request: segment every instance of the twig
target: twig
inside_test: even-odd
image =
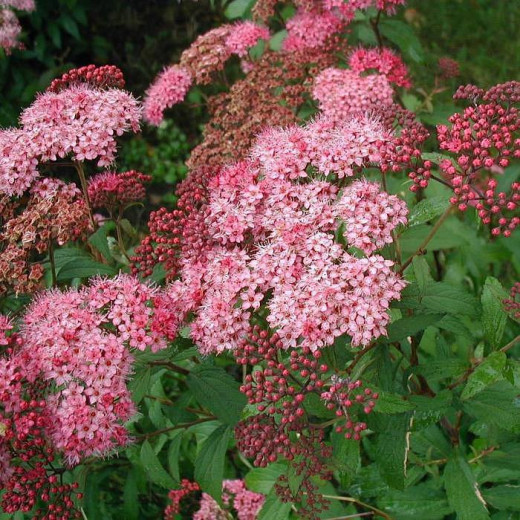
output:
[[[379,23],[381,18],[382,10],[379,10],[376,19],[371,19],[370,22],[372,28],[375,34],[378,44],[378,45],[381,49],[383,46],[383,42],[381,34],[379,28]]]
[[[49,240],[49,249],[48,247],[50,265],[51,269],[52,285],[54,288],[57,284],[57,277],[55,260],[54,253],[54,249],[52,240],[53,239]]]
[[[180,429],[187,428],[202,423],[211,421],[216,419],[216,417],[212,416],[210,417],[202,418],[188,423],[184,423],[152,432],[145,434],[137,436],[140,439],[147,439],[161,434]]]
[[[373,516],[375,514],[372,512],[365,512],[361,513],[357,513],[357,514],[343,516],[326,519],[329,520],[345,520],[349,519],[365,517],[369,516]]]
[[[399,274],[402,274],[411,263],[414,257],[424,254],[425,248],[432,239],[436,233],[453,210],[453,206],[449,206],[445,211],[438,220],[432,228],[430,232],[417,249],[408,259],[402,266],[399,271]]]
[[[174,372],[184,375],[189,375],[190,371],[171,362],[165,361],[152,361],[148,363],[153,366],[163,366]]]
[[[371,510],[377,515],[387,520],[393,520],[390,516],[381,510],[375,507],[361,501],[352,497],[345,497],[332,495],[328,495],[324,494],[323,497],[325,498],[354,503]]]

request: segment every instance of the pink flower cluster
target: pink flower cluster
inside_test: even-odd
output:
[[[127,275],[121,275],[113,279],[98,279],[81,289],[71,289],[65,292],[54,290],[40,294],[28,308],[23,319],[17,348],[10,357],[0,360],[0,407],[9,413],[17,410],[20,404],[16,391],[21,390],[19,373],[30,385],[43,381],[45,404],[53,421],[45,427],[45,433],[55,450],[64,454],[67,464],[74,465],[89,455],[104,456],[115,448],[129,442],[128,434],[123,424],[133,416],[135,408],[126,385],[132,365],[131,349],[150,349],[154,352],[167,346],[168,336],[164,334],[167,315],[155,306],[162,303],[160,291],[152,288]]]
[[[192,83],[199,84],[206,84],[211,81],[213,73],[223,68],[226,61],[234,54],[242,58],[246,56],[249,48],[253,46],[261,39],[267,40],[270,34],[267,28],[249,21],[245,21],[230,25],[225,25],[201,35],[190,48],[184,51],[181,57],[180,65],[171,65],[158,75],[146,93],[144,103],[144,118],[148,123],[157,126],[162,122],[164,110],[183,101]]]
[[[192,83],[192,76],[188,70],[178,65],[173,65],[165,69],[160,73],[146,92],[143,108],[144,119],[149,123],[157,126],[163,121],[163,112],[168,108],[183,101]]]
[[[266,130],[258,139],[249,159],[225,168],[210,181],[206,223],[214,244],[210,253],[198,262],[191,258],[181,267],[182,278],[169,288],[176,305],[175,313],[182,317],[195,312],[190,334],[204,353],[235,349],[249,332],[251,315],[263,304],[268,312],[266,319],[272,329],[277,331],[284,348],[300,346],[315,350],[333,343],[335,338],[346,333],[351,336],[353,345],[365,345],[384,333],[389,320],[388,309],[391,300],[398,297],[405,283],[391,269],[393,263],[371,253],[392,241],[391,234],[395,227],[406,222],[405,203],[381,191],[378,184],[360,180],[347,185],[340,193],[334,184],[322,179],[329,174],[331,179],[350,177],[379,158],[377,151],[389,138],[378,122],[365,118],[352,120],[337,126],[327,118],[321,118],[305,127]],[[369,257],[356,259],[334,240],[334,232],[342,221],[348,245],[362,249]]]
[[[377,49],[378,48],[371,49],[359,48],[352,53],[349,58],[349,63],[350,69],[359,74],[363,72],[373,70],[382,75],[386,76],[389,82],[402,87],[411,88],[411,83],[407,67],[396,53],[387,48]]]
[[[235,479],[237,480],[224,480],[222,492],[222,508],[208,493],[202,493],[199,504],[199,508],[192,517],[193,520],[225,520],[230,518],[231,511],[236,512],[236,516],[237,520],[256,520],[258,514],[262,506],[265,499],[264,495],[250,491],[247,489],[243,480]],[[199,490],[199,485],[184,478],[181,482],[181,488],[177,490],[171,490],[168,496],[172,502],[166,507],[164,516],[165,520],[173,520],[176,514],[181,513],[181,501],[188,495]]]
[[[327,68],[316,77],[312,94],[317,101],[320,109],[324,114],[339,121],[357,113],[364,113],[377,112],[392,105],[393,92],[386,75],[377,75],[362,76],[354,71],[346,69]]]
[[[18,19],[15,13],[9,9],[0,9],[0,47],[4,49],[8,55],[13,49],[23,48],[23,45],[17,40],[20,34],[22,29]]]
[[[146,190],[144,184],[151,181],[153,177],[133,170],[121,173],[106,172],[98,174],[90,179],[88,186],[88,193],[91,204],[93,208],[103,208],[113,214],[118,210],[124,210],[126,206],[144,199],[146,195]]]
[[[21,127],[16,129],[0,130],[0,192],[10,196],[21,195],[39,175],[37,164],[68,157],[75,161],[98,160],[98,166],[106,166],[115,160],[116,146],[116,137],[129,130],[138,131],[141,111],[137,100],[128,92],[115,88],[98,89],[86,84],[77,84],[56,92],[47,91],[38,97],[33,104],[22,112],[20,119]]]
[[[24,47],[17,39],[21,31],[21,26],[16,15],[12,10],[13,9],[24,11],[31,11],[35,9],[35,5],[34,0],[0,0],[0,46],[9,54],[14,49]]]
[[[283,43],[283,50],[290,52],[321,47],[327,44],[330,39],[344,28],[344,21],[332,13],[327,11],[321,12],[317,11],[311,12],[303,10],[299,10],[286,24],[288,34]]]
[[[237,515],[237,520],[256,520],[258,514],[263,504],[265,498],[264,495],[247,490],[243,480],[225,480],[223,483],[223,491],[222,498],[224,509],[222,509],[216,501],[207,493],[203,493],[200,503],[200,509],[193,515],[193,520],[214,520],[222,518],[222,520],[229,518],[226,510],[235,510]]]

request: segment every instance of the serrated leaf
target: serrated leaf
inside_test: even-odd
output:
[[[436,197],[432,197],[424,199],[415,205],[410,212],[408,222],[409,228],[420,224],[423,224],[431,220],[445,212],[448,207],[450,207],[450,201],[445,197],[440,196]]]
[[[381,475],[388,485],[393,488],[404,490],[407,460],[409,448],[408,435],[409,435],[411,414],[407,413],[403,414],[395,415],[379,416],[378,427],[379,432],[376,449],[376,461]]]
[[[423,307],[431,311],[438,312],[444,312],[452,314],[461,314],[476,317],[479,313],[479,302],[475,297],[463,289],[456,287],[444,282],[433,282],[426,285],[421,302]]]
[[[166,489],[170,490],[177,487],[178,483],[172,477],[163,467],[148,440],[145,440],[141,447],[140,456],[140,461],[150,481]]]
[[[195,461],[194,477],[196,481],[200,486],[202,490],[206,492],[220,503],[221,501],[225,457],[229,441],[232,434],[232,427],[225,425],[221,425],[206,439]]]
[[[396,414],[401,413],[412,410],[416,407],[413,404],[405,400],[402,395],[385,392],[381,392],[375,406],[374,411],[379,413],[386,414]]]
[[[502,301],[509,296],[508,294],[497,279],[492,277],[487,277],[485,283],[481,297],[482,309],[482,324],[484,331],[485,338],[490,344],[495,349],[499,347],[505,328],[507,320],[507,315],[503,307]]]
[[[434,281],[431,275],[429,266],[427,260],[422,256],[415,256],[412,260],[412,264],[414,271],[416,281],[421,295],[426,287],[429,283]]]
[[[458,453],[454,458],[450,459],[446,465],[444,472],[444,484],[447,494],[449,503],[453,508],[457,514],[457,520],[484,520],[489,519],[489,515],[486,505],[471,469],[466,460]]]
[[[181,479],[179,467],[179,457],[183,434],[183,430],[175,430],[169,435],[173,437],[169,443],[168,450],[168,466],[169,472],[172,476],[172,477],[178,481],[182,480]]]
[[[514,511],[520,511],[520,486],[516,485],[504,485],[500,486],[495,486],[491,488],[482,489],[482,494],[485,500],[496,509]]]
[[[258,515],[257,520],[288,520],[291,509],[291,504],[282,502],[276,493],[274,488],[266,497],[263,505]]]
[[[246,396],[240,392],[238,383],[222,368],[213,366],[199,365],[192,370],[187,378],[187,384],[192,393],[200,404],[206,407],[220,419],[223,423],[233,425],[237,423],[240,419],[242,410],[246,404],[247,400]]]
[[[454,509],[449,505],[445,495],[441,490],[431,488],[426,484],[420,484],[409,488],[404,491],[393,490],[389,490],[388,494],[378,501],[378,506],[393,517],[402,520],[442,520],[448,516]]]
[[[501,381],[487,388],[470,399],[465,401],[463,407],[466,412],[487,424],[492,424],[502,429],[516,434],[520,433],[520,402],[517,395],[517,390],[505,381]]]
[[[414,335],[439,321],[444,316],[441,314],[426,314],[424,315],[406,316],[390,324],[387,329],[388,338],[388,342],[391,343],[402,340],[410,336],[414,336]]]
[[[506,361],[507,357],[505,353],[498,351],[490,354],[485,360],[480,363],[469,377],[467,382],[461,395],[461,399],[465,400],[470,398],[482,391],[487,387],[503,378],[503,372],[506,365]]]
[[[128,474],[125,483],[123,494],[123,510],[125,515],[125,519],[132,520],[138,520],[139,516],[139,498],[137,484],[135,475],[135,471],[133,468]]]
[[[421,44],[411,26],[401,21],[386,19],[380,25],[380,30],[383,35],[398,46],[402,52],[414,61],[420,63],[424,61],[424,52]]]
[[[150,367],[138,370],[137,372],[130,381],[128,386],[132,394],[132,397],[135,403],[138,404],[142,401],[150,386],[151,378],[151,371]]]

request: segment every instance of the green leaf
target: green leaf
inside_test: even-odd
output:
[[[376,402],[376,407],[375,405],[374,411],[379,413],[386,414],[394,414],[401,413],[412,410],[415,408],[413,404],[405,400],[402,395],[383,392],[381,392],[379,397]]]
[[[278,51],[281,49],[283,41],[284,41],[287,36],[287,30],[283,30],[279,31],[272,36],[269,42],[269,48],[274,51]]]
[[[429,283],[434,281],[431,275],[429,266],[427,260],[422,256],[416,256],[412,258],[412,263],[417,284],[421,295],[423,294],[425,288]]]
[[[123,508],[125,516],[125,519],[132,520],[138,520],[139,516],[139,498],[137,485],[135,473],[135,469],[132,469],[128,474],[126,480],[123,493]]]
[[[151,367],[139,369],[132,379],[129,382],[129,388],[132,394],[133,399],[136,404],[139,404],[142,400],[150,387],[151,377]]]
[[[449,503],[453,508],[457,514],[457,520],[485,520],[490,518],[483,498],[471,469],[466,460],[458,453],[454,458],[450,459],[447,464],[444,471],[444,484],[447,494]]]
[[[503,485],[501,486],[496,486],[491,488],[483,489],[482,494],[486,501],[495,508],[501,510],[520,511],[520,486],[516,485]]]
[[[206,492],[220,503],[221,501],[225,457],[229,441],[232,434],[232,427],[225,425],[221,425],[206,439],[195,461],[194,477],[196,481],[200,486],[202,490]]]
[[[409,488],[404,491],[393,490],[389,490],[388,494],[378,501],[378,506],[388,513],[394,518],[401,520],[444,520],[454,509],[449,505],[444,493],[425,484],[420,484]]]
[[[98,275],[108,275],[113,276],[118,273],[116,269],[108,265],[103,264],[89,258],[80,257],[80,258],[70,260],[60,268],[57,274],[57,281],[66,281],[75,278],[86,278]]]
[[[181,479],[179,467],[179,457],[180,449],[183,437],[183,430],[173,430],[170,435],[174,437],[170,442],[168,449],[168,466],[169,472],[175,480],[180,481]]]
[[[68,14],[64,14],[59,19],[64,29],[72,36],[77,40],[80,40],[81,38],[76,21]]]
[[[277,495],[274,489],[266,496],[265,501],[258,515],[257,520],[286,520],[289,518],[289,514],[291,510],[291,503],[283,503]]]
[[[476,317],[479,313],[479,304],[477,299],[472,295],[463,289],[456,287],[444,282],[433,282],[426,285],[421,302],[426,309],[436,312],[444,312],[452,314],[461,314]]]
[[[108,243],[107,234],[107,229],[105,225],[98,228],[98,230],[89,237],[88,242],[96,248],[103,256],[106,260],[110,260],[112,258],[110,250]]]
[[[187,378],[187,385],[199,403],[207,408],[225,424],[234,425],[240,420],[242,410],[246,404],[247,400],[246,396],[240,392],[238,383],[222,368],[213,366],[199,365],[192,370]]]
[[[347,487],[354,479],[361,465],[360,444],[359,442],[352,439],[346,439],[343,434],[333,431],[331,434],[331,439],[333,450],[333,467],[336,467],[339,474],[339,480],[341,487]]]
[[[224,12],[224,15],[229,19],[234,19],[243,17],[251,7],[254,3],[254,0],[234,0],[229,3]]]
[[[502,339],[507,320],[507,315],[503,308],[502,301],[509,296],[508,294],[497,279],[492,277],[487,277],[485,283],[481,297],[482,309],[482,325],[484,330],[484,334],[486,339],[494,349],[498,348]]]
[[[408,224],[411,227],[427,222],[444,213],[449,206],[450,208],[450,201],[445,197],[440,196],[434,197],[427,198],[421,201],[413,207],[409,215]]]
[[[178,484],[163,467],[148,440],[145,440],[141,447],[140,458],[141,463],[150,481],[166,489],[170,490],[177,487]]]
[[[404,489],[407,459],[409,448],[408,438],[410,426],[411,416],[409,413],[395,415],[383,415],[379,416],[378,425],[378,436],[375,456],[381,475],[388,485],[397,489]]]
[[[505,381],[501,381],[492,385],[465,402],[463,406],[466,412],[487,424],[492,424],[502,429],[516,434],[520,434],[520,402],[517,395],[517,390]]]
[[[266,495],[270,492],[279,476],[286,473],[288,467],[284,464],[278,463],[273,463],[264,468],[254,468],[245,476],[245,480],[248,490]]]
[[[503,378],[503,372],[506,365],[507,355],[503,352],[498,351],[490,354],[474,371],[469,377],[465,387],[461,395],[461,399],[465,400],[470,398],[482,391],[487,387]]]
[[[410,336],[414,336],[414,335],[439,321],[444,316],[440,314],[427,314],[423,315],[406,316],[390,324],[387,329],[388,338],[388,342],[391,343],[402,340]]]
[[[414,61],[420,63],[424,61],[424,52],[420,42],[410,25],[407,24],[401,21],[393,20],[385,20],[380,23],[380,30],[383,36],[384,36],[397,45],[403,53]]]

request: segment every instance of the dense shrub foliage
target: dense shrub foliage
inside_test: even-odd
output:
[[[74,67],[51,81],[19,115],[18,125],[0,130],[0,491],[1,518],[167,518],[266,520],[373,517],[392,519],[510,519],[520,514],[520,365],[516,357],[520,342],[520,241],[520,82],[506,81],[489,87],[458,83],[463,65],[449,56],[439,58],[422,85],[430,56],[413,31],[424,23],[405,0],[298,0],[286,5],[271,0],[233,1],[225,9],[228,21],[196,36],[174,63],[166,63],[140,101],[117,64]],[[21,52],[16,11],[34,9],[32,1],[4,0],[0,44],[9,52]],[[191,112],[206,120],[199,140],[178,117]],[[140,136],[117,144],[145,126],[155,145]],[[180,179],[174,194],[157,192]],[[150,203],[172,203],[148,213]]]

